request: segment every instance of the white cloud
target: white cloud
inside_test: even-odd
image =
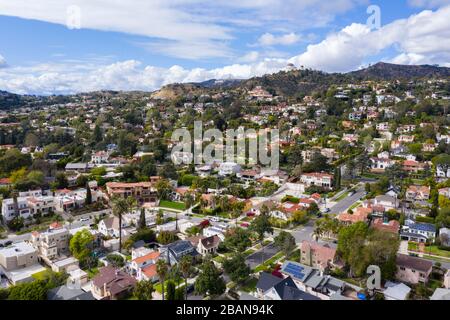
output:
[[[370,30],[368,26],[355,23],[346,27],[339,32],[330,35],[320,43],[308,46],[306,52],[294,57],[290,61],[295,64],[328,71],[345,71],[356,69],[363,63],[365,59],[378,54],[384,49],[395,48],[400,54],[394,61],[409,63],[428,63],[447,64],[450,59],[450,18],[450,5],[434,11],[425,10],[416,15],[412,15],[407,19],[400,19],[384,26],[378,30]]]
[[[263,52],[251,51],[239,59],[240,63],[213,69],[196,68],[188,69],[178,66],[167,68],[144,65],[138,61],[130,60],[113,63],[108,63],[109,59],[93,58],[87,61],[70,61],[48,64],[40,64],[29,67],[10,66],[0,69],[0,89],[21,93],[45,94],[82,92],[105,89],[124,90],[155,90],[166,84],[177,82],[195,82],[209,79],[246,78],[276,72],[286,67],[288,62],[330,72],[339,71],[348,71],[357,69],[367,60],[387,49],[395,49],[395,53],[387,59],[393,62],[407,64],[419,64],[423,63],[449,65],[450,55],[450,6],[433,11],[425,10],[406,19],[397,20],[384,26],[379,30],[370,30],[366,25],[354,23],[335,33],[328,35],[323,41],[307,47],[306,51],[289,59],[282,57],[277,58],[273,54],[271,59]]]
[[[258,40],[258,44],[262,46],[286,45],[291,45],[296,43],[300,41],[300,36],[294,33],[290,33],[278,36],[274,35],[270,33],[264,33]]]
[[[278,30],[292,26],[291,30],[323,26],[333,20],[336,15],[344,13],[358,5],[365,3],[369,0],[337,0],[332,2],[319,0],[219,0],[215,1],[205,0],[152,0],[148,1],[138,0],[20,0],[0,0],[0,15],[5,15],[48,22],[63,25],[75,25],[80,24],[81,28],[125,33],[147,37],[150,43],[147,47],[169,56],[193,59],[230,56],[232,52],[228,47],[228,42],[234,39],[236,33],[244,26],[255,28],[261,32],[268,30]],[[76,10],[67,10],[78,5],[80,14],[77,20]],[[292,42],[292,35],[280,41],[285,42]],[[191,53],[195,43],[195,52]],[[219,43],[221,48],[216,49]]]

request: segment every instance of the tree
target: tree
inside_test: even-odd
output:
[[[139,300],[152,300],[152,295],[154,291],[153,283],[149,280],[138,281],[134,289],[133,296]]]
[[[86,184],[86,194],[85,205],[88,205],[92,204],[92,195],[91,190],[88,184]]]
[[[109,264],[116,268],[122,268],[125,264],[125,260],[121,255],[117,254],[108,254],[106,257],[106,262],[107,260]]]
[[[214,264],[210,258],[206,258],[206,259],[201,266],[201,272],[197,278],[195,284],[195,291],[197,294],[210,295],[220,295],[224,293],[226,288],[225,282],[221,276],[219,271]]]
[[[350,267],[350,275],[353,276],[354,274],[358,275],[362,275],[365,270],[364,251],[364,247],[368,230],[367,225],[363,222],[358,222],[347,227],[342,228],[339,232],[338,239],[338,245],[337,250],[339,254],[343,259]]]
[[[166,300],[175,300],[176,288],[176,287],[175,283],[171,280],[168,280],[166,284]]]
[[[232,250],[238,252],[242,252],[246,250],[251,244],[250,236],[250,232],[246,230],[241,228],[236,227],[228,230],[226,234],[224,242],[224,246],[230,250]]]
[[[146,221],[145,212],[145,208],[141,208],[140,215],[138,223],[138,229],[142,229],[146,228]]]
[[[37,280],[32,282],[19,284],[14,286],[9,289],[9,293],[8,300],[47,300],[47,293],[48,289],[46,287],[46,282],[39,280]]]
[[[156,264],[156,267],[157,273],[159,277],[162,289],[162,300],[165,300],[165,295],[164,282],[167,274],[169,270],[169,268],[165,260],[163,259],[159,259]]]
[[[262,242],[264,238],[265,233],[268,233],[273,234],[273,228],[271,225],[269,215],[261,212],[259,216],[255,218],[251,224],[249,229],[254,232],[258,235],[258,239]]]
[[[133,207],[135,202],[134,198],[128,197],[130,198],[114,197],[112,200],[112,208],[113,214],[119,218],[119,252],[123,251],[122,250],[122,215],[130,211],[131,208]]]
[[[292,215],[292,221],[296,223],[297,224],[305,224],[309,221],[309,217],[307,211],[303,210],[296,210]]]
[[[285,231],[281,231],[274,239],[274,243],[276,247],[284,253],[287,258],[293,250],[294,250],[296,246],[296,242],[294,236],[291,234]]]
[[[56,188],[60,189],[67,188],[68,186],[68,180],[65,174],[61,172],[57,174],[55,178]]]
[[[92,250],[92,245],[94,240],[94,236],[86,229],[77,232],[70,240],[69,247],[72,254],[76,259],[80,260],[83,264],[91,254]]]
[[[168,180],[162,179],[158,181],[157,181],[155,185],[155,189],[156,187],[158,197],[160,200],[164,200],[168,199],[172,191],[172,186],[169,182]]]
[[[371,162],[370,159],[369,155],[365,152],[361,153],[356,159],[356,165],[359,170],[360,175],[363,175],[370,167]]]
[[[165,245],[172,243],[178,240],[179,239],[175,232],[169,231],[160,231],[160,232],[157,237],[158,244],[159,243]]]
[[[339,190],[341,187],[341,168],[338,166],[337,165],[334,171],[333,184],[335,190]]]
[[[192,261],[193,259],[191,255],[186,255],[182,257],[179,262],[179,267],[183,277],[185,281],[185,298],[187,301],[187,280],[191,273],[192,267]]]
[[[266,211],[265,213],[264,205],[259,216],[254,219],[249,228],[249,229],[257,234],[258,238],[262,245],[264,239],[265,233],[268,233],[273,234],[273,228],[270,222],[270,218],[268,213]],[[264,246],[262,246],[262,253],[261,257],[263,260],[264,254]]]
[[[235,253],[232,257],[228,259],[223,262],[223,267],[225,271],[235,283],[241,283],[245,282],[248,278],[251,272],[250,267],[246,263],[244,255],[241,253]]]

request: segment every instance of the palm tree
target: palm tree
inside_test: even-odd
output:
[[[186,255],[182,257],[179,263],[179,267],[185,281],[185,300],[187,300],[187,280],[191,272],[192,260],[193,260],[191,255]]]
[[[128,212],[133,205],[134,198],[128,198],[116,197],[112,199],[112,208],[113,214],[119,218],[119,252],[121,252],[122,248],[122,215]]]
[[[165,294],[164,283],[166,276],[168,272],[168,266],[165,260],[163,259],[159,259],[156,264],[157,273],[159,277],[161,283],[162,289],[162,300],[164,300]]]

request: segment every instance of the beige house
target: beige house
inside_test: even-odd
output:
[[[38,251],[40,255],[44,258],[51,260],[55,259],[60,255],[68,253],[69,249],[69,241],[70,235],[69,230],[58,225],[54,225],[54,227],[49,229],[46,231],[41,233],[37,232],[33,232],[31,236],[31,242]]]
[[[305,240],[301,243],[300,248],[301,252],[301,256],[300,263],[323,270],[334,265],[336,252],[336,249],[330,247],[326,245],[323,246],[317,243],[311,242]]]
[[[397,265],[397,271],[396,276],[397,280],[408,283],[413,284],[424,283],[428,282],[429,275],[431,274],[432,270],[433,262],[423,259],[414,257],[407,255],[399,254],[396,261]]]
[[[8,247],[0,249],[0,264],[5,271],[10,271],[29,267],[35,265],[38,261],[38,254],[35,248],[31,245],[25,242],[19,242],[21,243],[16,243]]]

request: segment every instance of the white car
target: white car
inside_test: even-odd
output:
[[[86,222],[90,221],[90,218],[84,217],[86,218],[80,218],[79,221],[82,222]]]
[[[210,220],[214,222],[220,222],[220,219],[217,217],[212,217]]]

